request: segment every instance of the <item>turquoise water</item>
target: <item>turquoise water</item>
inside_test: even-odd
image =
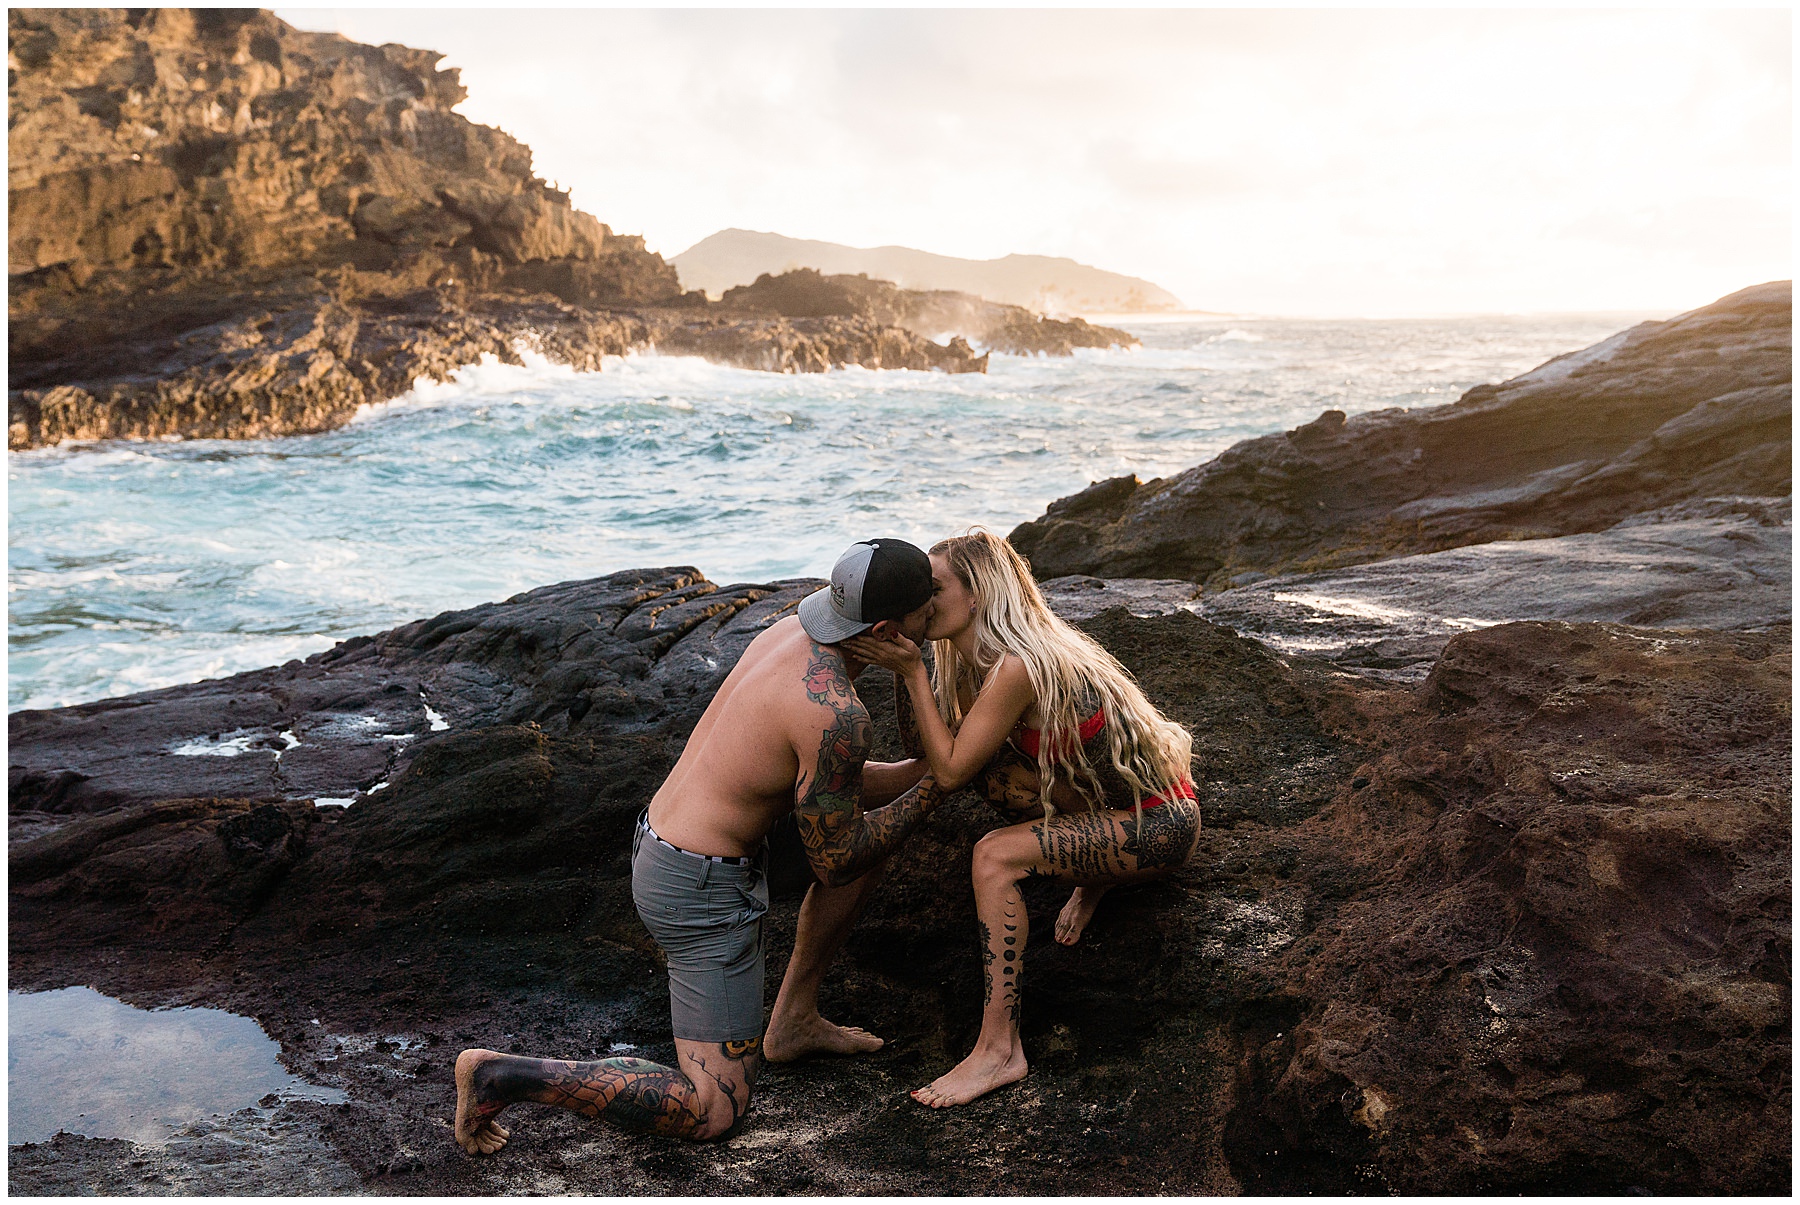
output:
[[[154,1145],[195,1120],[252,1106],[271,1093],[280,1098],[340,1102],[348,1098],[341,1090],[312,1085],[285,1071],[277,1060],[280,1047],[250,1018],[210,1008],[137,1009],[84,986],[44,992],[8,992],[8,1143],[45,1142],[59,1130],[95,1137],[121,1138]]]
[[[846,543],[879,534],[928,543],[976,522],[1004,532],[1089,482],[1131,471],[1146,479],[1188,469],[1241,439],[1306,423],[1328,407],[1350,411],[1442,404],[1475,383],[1501,380],[1610,335],[1648,314],[1393,321],[1221,320],[1132,325],[1145,347],[1055,359],[994,356],[988,375],[858,371],[779,377],[679,358],[627,357],[589,375],[542,363],[476,366],[365,412],[348,427],[323,435],[254,442],[103,443],[10,454],[9,709],[57,706],[236,672],[318,652],[339,639],[543,585],[633,567],[692,564],[718,582],[823,574]]]

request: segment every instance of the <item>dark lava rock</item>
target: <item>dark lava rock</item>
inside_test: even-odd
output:
[[[871,1058],[770,1069],[746,1130],[725,1144],[697,1147],[631,1137],[567,1114],[520,1108],[504,1155],[470,1160],[448,1138],[453,1053],[469,1043],[583,1058],[627,1051],[668,1059],[666,981],[629,901],[629,828],[742,645],[813,583],[717,588],[688,571],[658,570],[560,586],[410,625],[279,670],[17,719],[11,755],[45,780],[80,771],[67,806],[109,807],[13,846],[9,968],[15,989],[86,983],[141,1004],[209,1003],[258,1016],[297,1072],[350,1092],[346,1106],[295,1105],[366,1191],[451,1194],[632,1193],[1610,1192],[1785,1193],[1789,1178],[1789,648],[1785,631],[1727,634],[1552,623],[1510,624],[1457,636],[1417,691],[1283,657],[1185,610],[1167,586],[1121,588],[1148,616],[1114,606],[1079,622],[1134,671],[1157,704],[1193,729],[1207,827],[1194,863],[1167,882],[1112,893],[1077,947],[1048,940],[1063,890],[1029,883],[1031,984],[1023,1027],[1032,1076],[963,1110],[929,1112],[903,1095],[960,1059],[978,1028],[979,975],[967,874],[969,846],[996,821],[965,791],[903,849],[826,986],[825,1010],[881,1032],[890,1044]],[[416,735],[385,787],[342,808],[182,794],[154,757],[99,759],[100,734],[134,708],[183,716],[164,739],[230,731],[235,698],[268,709],[274,718],[388,716]],[[14,1159],[14,1191],[69,1191],[68,1158],[86,1162],[93,1185],[118,1183],[120,1153],[103,1143],[65,1143],[62,1163]],[[894,755],[889,681],[872,671],[861,683]],[[769,919],[776,974],[793,939],[795,898]],[[126,748],[149,744],[150,722],[130,720]],[[432,733],[417,686],[450,727]]]
[[[1605,531],[1525,541],[1497,541],[1348,568],[1271,579],[1206,596],[1192,607],[1213,621],[1270,643],[1283,651],[1323,658],[1343,667],[1414,682],[1422,679],[1449,639],[1460,632],[1515,620],[1610,621],[1643,627],[1751,630],[1790,624],[1792,583],[1791,499],[1728,497],[1703,499],[1634,516]]]
[[[1602,530],[1635,513],[1694,499],[1723,495],[1781,496],[1791,493],[1791,284],[1780,282],[1753,287],[1666,322],[1646,323],[1497,386],[1479,385],[1448,406],[1346,416],[1334,410],[1293,431],[1244,441],[1202,465],[1170,478],[1141,483],[1133,476],[1113,479],[1051,504],[1042,518],[1020,526],[1010,537],[1042,579],[1078,574],[1100,577],[1183,577],[1217,591],[1247,580],[1245,575],[1308,572],[1491,541],[1526,539]]]
[[[690,567],[635,571],[539,588],[508,600],[417,621],[372,637],[355,638],[301,661],[215,680],[46,711],[18,711],[9,716],[11,812],[75,814],[170,798],[208,796],[346,800],[375,791],[406,768],[417,744],[439,732],[527,724],[557,736],[645,726],[672,715],[696,717],[746,644],[821,583],[810,579],[719,587]]]
[[[1630,1185],[1657,1193],[1788,1193],[1791,1098],[1789,641],[1781,635],[1649,632],[1610,625],[1532,623],[1457,636],[1415,696],[1365,697],[1340,714],[1376,737],[1355,780],[1315,817],[1282,837],[1311,892],[1270,881],[1235,906],[1277,914],[1282,949],[1245,972],[1268,987],[1269,1020],[1246,1027],[1226,1147],[1247,1190],[1293,1193],[1318,1186],[1317,1175],[1334,1168],[1401,1192],[1616,1193]]]

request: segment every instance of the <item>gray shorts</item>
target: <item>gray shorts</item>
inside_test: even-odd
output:
[[[765,964],[763,920],[770,904],[764,853],[742,865],[676,849],[655,836],[645,816],[640,818],[634,837],[632,887],[634,903],[641,920],[667,957],[673,1033],[676,1038],[709,1042],[741,1041],[760,1037],[764,1032],[763,999]]]

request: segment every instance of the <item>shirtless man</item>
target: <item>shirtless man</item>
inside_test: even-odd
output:
[[[495,1118],[509,1104],[529,1100],[615,1121],[631,1129],[702,1141],[727,1135],[744,1116],[761,1065],[821,1052],[852,1053],[879,1048],[881,1038],[827,1022],[817,1012],[818,984],[879,876],[879,866],[938,804],[943,794],[925,774],[923,760],[865,765],[872,738],[870,719],[852,684],[865,665],[837,646],[853,635],[920,641],[932,614],[931,566],[924,552],[902,540],[874,540],[852,546],[835,565],[830,583],[752,641],[711,702],[673,770],[638,822],[633,855],[633,897],[640,917],[667,957],[677,1067],[626,1057],[576,1063],[465,1049],[456,1060],[455,1138],[468,1154],[494,1154],[509,1138]],[[794,951],[765,1036],[763,1014],[766,835],[790,810],[815,879],[800,910]]]

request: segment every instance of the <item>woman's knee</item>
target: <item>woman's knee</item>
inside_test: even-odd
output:
[[[991,832],[976,842],[972,856],[972,876],[977,886],[986,883],[1008,883],[1016,881],[1024,875],[1027,864],[1020,854],[1019,841],[1010,830],[1003,829]]]

